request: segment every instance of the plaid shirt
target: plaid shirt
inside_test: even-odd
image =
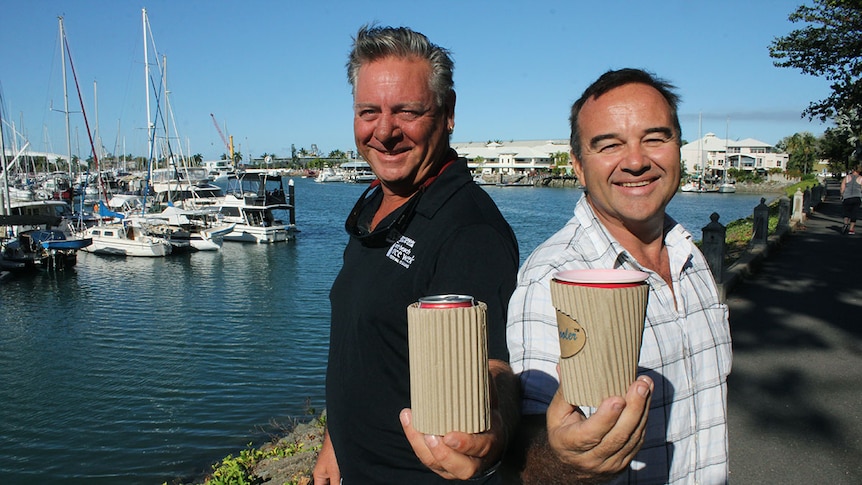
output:
[[[549,282],[555,272],[564,270],[590,268],[619,268],[643,271],[649,274],[649,298],[638,373],[650,376],[655,383],[649,414],[645,442],[629,468],[615,483],[696,483],[708,485],[726,483],[728,478],[727,407],[726,379],[730,371],[732,355],[727,306],[720,302],[714,279],[702,254],[693,243],[691,235],[670,218],[666,217],[665,242],[669,255],[674,292],[658,274],[640,265],[601,225],[584,196],[576,205],[574,216],[564,227],[535,250],[520,269],[517,287],[509,303],[507,333],[512,369],[520,377],[524,392],[522,414],[544,414],[558,386],[557,365],[560,353],[555,311],[551,302]],[[589,416],[595,409],[581,408]]]

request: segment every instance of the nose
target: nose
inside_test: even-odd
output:
[[[397,118],[391,114],[387,113],[383,113],[378,118],[374,131],[374,137],[383,142],[396,138],[400,135],[400,128],[397,121]]]
[[[646,148],[638,144],[628,144],[625,154],[624,159],[621,164],[621,169],[627,172],[637,175],[644,172],[650,168],[651,162]]]

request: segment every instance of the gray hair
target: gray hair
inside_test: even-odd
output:
[[[454,94],[453,72],[454,64],[448,50],[430,42],[426,36],[405,27],[383,27],[364,25],[358,31],[346,66],[348,79],[354,93],[359,69],[364,64],[388,57],[408,58],[414,57],[426,60],[431,64],[431,75],[429,79],[429,87],[434,94],[438,109],[443,107]]]

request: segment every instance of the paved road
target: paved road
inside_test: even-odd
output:
[[[862,224],[856,235],[841,235],[841,205],[836,184],[828,184],[827,198],[805,223],[806,229],[790,234],[763,262],[760,268],[752,277],[733,288],[728,297],[734,352],[733,370],[729,380],[729,430],[731,483],[739,484],[862,484]]]

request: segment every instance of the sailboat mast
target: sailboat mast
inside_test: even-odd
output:
[[[729,151],[729,116],[726,120],[725,148],[725,154],[723,183],[727,183],[727,174],[729,167],[729,161],[728,157]]]
[[[97,81],[93,80],[94,100],[94,110],[95,132],[95,144],[100,156],[105,154],[101,151],[103,146],[100,134],[98,102]]]
[[[703,140],[702,133],[702,113],[699,114],[698,147],[698,163],[700,167],[701,176],[700,179],[700,188],[702,188],[704,183],[705,172],[703,160],[703,156],[702,144]]]
[[[3,171],[3,190],[0,194],[2,197],[2,205],[0,205],[0,214],[11,214],[11,202],[9,199],[9,193],[8,188],[9,184],[8,177],[8,169],[7,165],[6,152],[3,129],[3,118],[2,114],[3,106],[3,101],[1,96],[0,99],[0,167]]]
[[[146,124],[147,128],[147,174],[145,180],[145,184],[143,196],[144,206],[142,213],[146,211],[146,198],[149,194],[150,180],[150,174],[152,169],[153,147],[153,140],[154,125],[150,120],[150,88],[149,84],[150,80],[148,53],[148,43],[147,34],[148,30],[147,13],[145,7],[142,11],[143,40],[145,73]]]
[[[146,9],[142,9],[143,37],[144,49],[145,83],[146,114],[148,149],[148,157],[151,158],[153,153],[153,132],[155,128],[153,123],[151,122],[150,103],[150,78],[148,54],[147,29],[148,31]]]
[[[63,88],[64,96],[65,133],[66,134],[67,150],[67,160],[69,167],[70,178],[73,180],[73,171],[71,149],[70,118],[69,117],[69,106],[67,84],[65,38],[65,33],[63,21],[63,16],[58,17],[59,24],[62,67]]]

